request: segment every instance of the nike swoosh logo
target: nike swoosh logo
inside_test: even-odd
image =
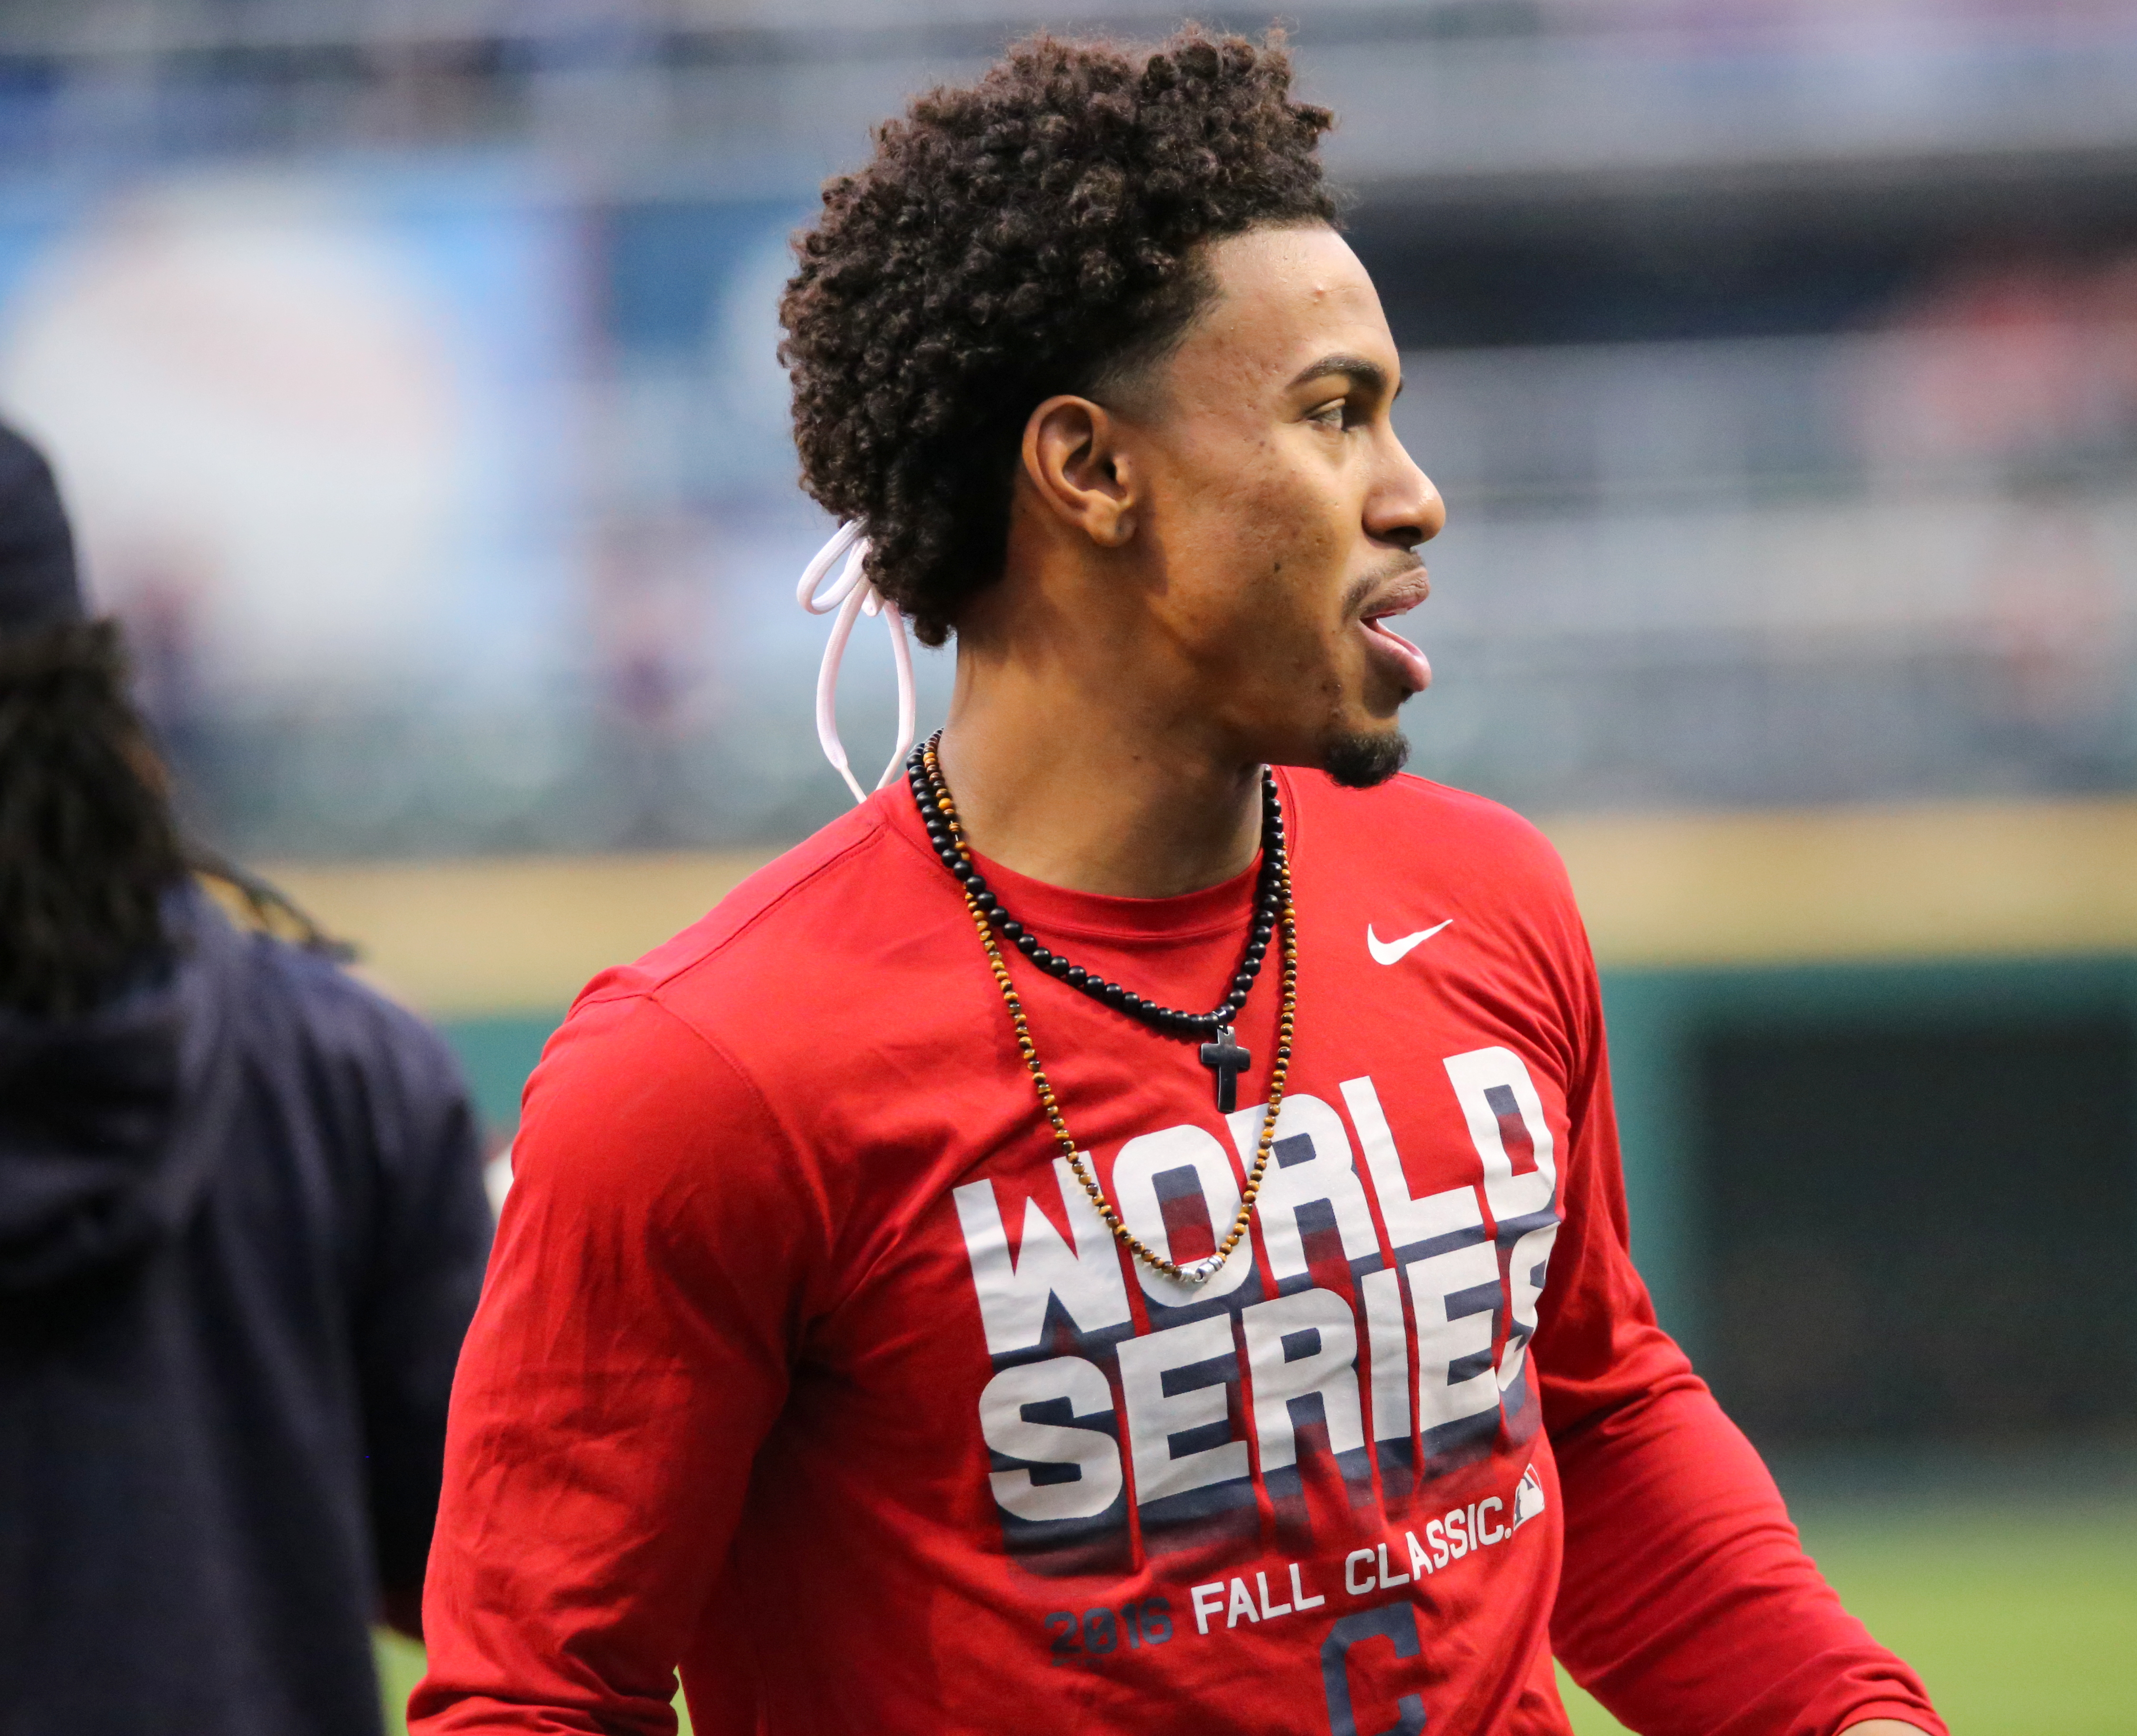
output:
[[[1383,966],[1393,966],[1416,947],[1451,925],[1453,919],[1448,919],[1436,925],[1392,941],[1380,941],[1370,924],[1368,928],[1368,948],[1374,960]]]

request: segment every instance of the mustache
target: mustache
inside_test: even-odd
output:
[[[1357,579],[1347,590],[1342,601],[1346,615],[1361,612],[1375,594],[1396,581],[1424,569],[1426,564],[1424,557],[1413,549],[1396,552],[1375,569]]]

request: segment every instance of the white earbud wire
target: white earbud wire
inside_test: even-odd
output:
[[[859,614],[882,615],[890,636],[898,692],[898,741],[876,789],[881,789],[898,776],[917,730],[917,699],[910,646],[903,613],[865,579],[864,570],[869,544],[858,521],[844,524],[806,565],[797,587],[797,602],[811,614],[836,613],[818,675],[815,711],[817,734],[826,758],[845,780],[859,804],[869,796],[852,773],[838,729],[835,709],[837,682],[845,651]],[[819,594],[817,588],[843,554],[845,561],[836,578]]]

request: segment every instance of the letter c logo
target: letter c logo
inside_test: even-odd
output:
[[[1421,1644],[1410,1605],[1396,1602],[1345,1617],[1336,1623],[1321,1648],[1322,1669],[1331,1736],[1361,1736],[1350,1692],[1346,1657],[1353,1646],[1374,1639],[1387,1638],[1397,1659],[1416,1657]],[[1378,1736],[1420,1736],[1428,1722],[1420,1696],[1411,1693],[1398,1698],[1398,1723]]]

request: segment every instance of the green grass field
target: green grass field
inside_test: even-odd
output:
[[[1798,1514],[1807,1544],[1845,1601],[1880,1639],[1917,1667],[1957,1736],[2128,1736],[2137,1729],[2137,1504],[2119,1490],[2096,1505],[2066,1501],[2003,1504],[1804,1504]],[[381,1663],[391,1731],[401,1736],[400,1709],[421,1666],[417,1647],[391,1640],[381,1644]],[[1579,1736],[1609,1736],[1623,1728],[1568,1682],[1567,1699]]]
[[[2137,1504],[2119,1490],[2101,1507],[2069,1502],[1884,1508],[1860,1504],[1802,1504],[1797,1516],[1806,1544],[1842,1598],[1879,1640],[1916,1667],[1956,1736],[2128,1736],[2137,1729]],[[1569,1683],[1566,1699],[1580,1736],[1609,1736],[1623,1727]]]

